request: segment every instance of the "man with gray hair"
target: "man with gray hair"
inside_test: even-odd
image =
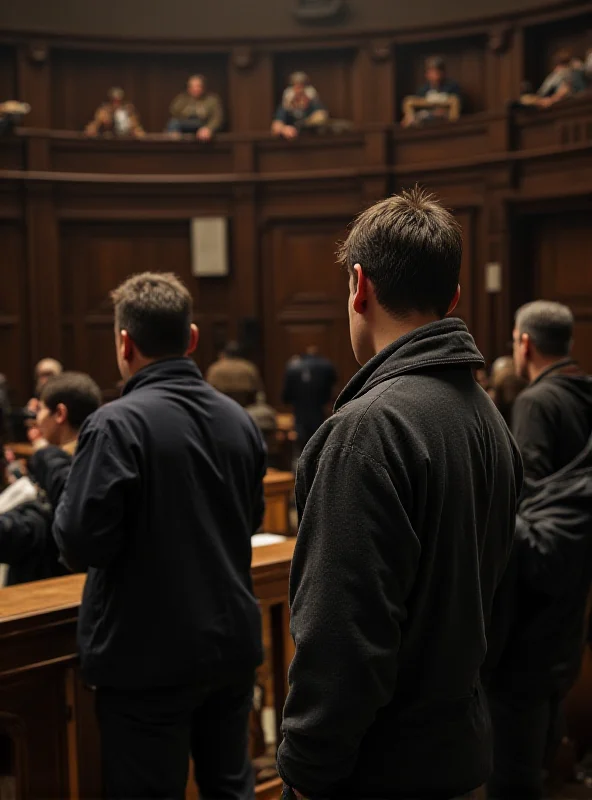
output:
[[[556,472],[574,459],[582,450],[590,435],[592,424],[592,383],[570,356],[573,338],[573,314],[568,307],[555,302],[535,301],[520,308],[516,314],[513,341],[514,360],[517,374],[531,384],[518,398],[514,407],[512,430],[520,449],[524,464],[525,478],[542,479]]]
[[[543,795],[543,766],[551,761],[561,738],[562,701],[578,675],[581,661],[585,610],[592,580],[592,379],[583,373],[571,356],[574,316],[568,307],[555,302],[535,301],[518,309],[513,335],[513,355],[517,375],[528,380],[529,386],[516,398],[511,426],[523,458],[526,479],[518,510],[513,555],[494,606],[488,656],[494,666],[489,665],[488,691],[494,734],[494,770],[488,793],[490,800],[539,800]]]

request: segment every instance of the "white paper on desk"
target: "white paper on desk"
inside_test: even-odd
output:
[[[287,537],[285,536],[269,533],[261,533],[251,536],[252,547],[258,547],[270,545],[280,543],[287,540]]]
[[[23,476],[0,493],[0,514],[5,513],[12,510],[21,504],[35,500],[38,495],[36,487],[27,476]],[[4,564],[0,564],[0,588],[5,587],[8,571],[8,566]]]

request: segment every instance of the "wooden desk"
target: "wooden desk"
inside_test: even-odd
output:
[[[19,800],[88,800],[100,797],[99,742],[94,713],[93,693],[84,687],[78,671],[75,638],[78,609],[85,576],[75,575],[0,590],[0,741],[9,737],[12,751],[11,761],[17,782],[16,795]],[[286,674],[292,646],[287,628],[288,612],[288,580],[294,540],[254,549],[252,567],[255,592],[260,601],[263,614],[270,616],[272,643],[269,668],[273,676],[274,704],[279,721],[286,691]],[[272,781],[258,787],[257,797],[263,800],[278,798],[280,781]]]
[[[266,509],[262,527],[263,532],[280,534],[288,536],[292,534],[289,516],[289,510],[294,492],[294,476],[292,472],[276,471],[269,471],[264,480],[264,488]]]
[[[34,451],[33,447],[30,443],[24,442],[18,442],[14,443],[9,443],[5,445],[5,448],[12,451],[17,458],[28,458],[32,455]]]

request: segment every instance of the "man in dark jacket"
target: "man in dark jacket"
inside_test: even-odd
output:
[[[189,355],[198,343],[190,293],[174,275],[146,273],[132,277],[113,293],[117,352],[120,372],[127,380],[122,397],[102,407],[84,426],[65,492],[56,514],[54,533],[65,560],[74,568],[88,570],[77,635],[85,680],[97,687],[97,712],[101,734],[105,794],[109,798],[183,798],[191,750],[201,799],[245,800],[254,796],[252,771],[248,756],[248,728],[255,669],[262,659],[259,611],[250,576],[251,536],[259,527],[263,513],[264,447],[257,426],[236,403],[220,394],[205,382]]]
[[[326,419],[325,408],[330,401],[337,378],[335,368],[329,359],[321,356],[315,346],[310,346],[303,355],[292,358],[287,365],[285,374],[282,401],[294,408],[296,430],[299,446],[303,448]]]
[[[495,648],[499,653],[487,681],[495,736],[494,770],[489,793],[490,798],[537,800],[543,796],[543,765],[551,758],[560,739],[561,701],[578,675],[584,639],[584,617],[592,576],[592,382],[569,356],[573,333],[573,315],[568,308],[557,303],[538,301],[518,309],[513,337],[516,372],[531,383],[516,399],[513,412],[513,431],[523,457],[526,481],[520,502],[512,563],[494,608]]]
[[[44,383],[40,392],[35,430],[39,433],[35,441],[38,448],[29,461],[28,470],[30,478],[40,489],[36,498],[21,504],[0,516],[0,561],[9,565],[6,585],[11,585],[63,575],[68,571],[59,561],[57,548],[51,532],[54,512],[58,504],[70,469],[79,431],[83,423],[101,405],[101,391],[89,374],[75,372],[63,372]]]
[[[334,414],[311,439],[300,460],[296,490],[300,524],[291,577],[292,631],[297,649],[290,673],[278,766],[285,783],[301,796],[319,798],[452,798],[470,792],[487,780],[491,759],[490,728],[479,675],[486,650],[486,631],[494,594],[510,553],[521,474],[520,458],[504,421],[472,373],[485,363],[463,322],[449,317],[458,300],[462,239],[457,222],[436,202],[418,189],[383,201],[359,216],[341,252],[350,276],[349,316],[353,350],[362,368],[341,394]]]

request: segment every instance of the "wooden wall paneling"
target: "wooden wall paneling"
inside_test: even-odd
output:
[[[511,244],[510,237],[511,229],[507,197],[510,193],[510,187],[513,176],[510,169],[500,169],[489,173],[486,179],[484,215],[485,228],[484,233],[484,259],[479,268],[483,279],[486,264],[499,263],[501,268],[501,292],[486,294],[483,288],[484,307],[482,314],[484,326],[484,346],[489,361],[507,353],[507,342],[511,337],[513,310],[511,306],[512,287],[511,268]]]
[[[487,110],[487,90],[486,59],[487,37],[482,35],[409,44],[401,43],[396,48],[397,73],[398,119],[402,117],[401,108],[401,100],[408,95],[415,94],[420,86],[425,83],[425,59],[433,55],[440,55],[445,59],[448,76],[460,84],[463,95],[463,113],[472,113]]]
[[[322,353],[331,359],[337,368],[340,386],[347,382],[357,369],[350,344],[347,309],[348,279],[335,260],[336,243],[344,237],[348,219],[326,219],[311,218],[285,222],[275,221],[265,231],[263,282],[265,302],[264,332],[266,375],[270,400],[274,405],[280,402],[284,371],[287,361],[310,345],[317,345]]]
[[[30,395],[32,367],[31,363],[27,306],[26,235],[23,220],[8,220],[0,219],[0,240],[2,244],[1,268],[3,289],[0,293],[0,351],[2,355],[1,372],[6,376],[11,393],[11,401],[17,404],[23,404]]]
[[[46,42],[33,39],[20,45],[18,49],[18,99],[27,102],[31,105],[31,110],[24,121],[28,127],[46,128],[51,126],[51,55],[49,47]]]
[[[274,87],[273,60],[270,52],[260,52],[247,46],[233,49],[229,67],[229,104],[232,110],[232,130],[236,132],[251,131],[264,131],[270,128],[274,110]]]
[[[362,43],[356,54],[353,69],[353,121],[359,125],[370,123],[392,124],[396,117],[395,72],[394,44],[388,39],[373,39]]]
[[[168,141],[144,139],[140,142],[135,140],[89,139],[82,137],[51,140],[51,165],[53,170],[65,172],[127,174],[228,174],[233,172],[233,145],[223,138],[216,138],[212,142],[202,143],[195,141]]]
[[[113,319],[109,293],[130,275],[144,271],[173,272],[183,279],[194,296],[197,309],[199,305],[197,282],[191,274],[189,224],[187,220],[175,221],[166,220],[157,223],[136,221],[90,222],[64,222],[61,228],[62,264],[61,299],[64,311],[62,321],[65,361],[68,368],[89,371],[105,392],[112,392],[119,379],[113,345]]]
[[[27,259],[27,272],[32,364],[44,357],[61,357],[61,331],[60,327],[61,299],[58,228],[53,187],[51,184],[30,184],[25,191]]]
[[[459,282],[461,287],[461,294],[459,303],[454,314],[464,320],[470,330],[474,333],[474,281],[476,262],[476,249],[477,245],[476,236],[476,219],[474,209],[454,209],[454,214],[462,229],[463,241],[463,249]]]
[[[293,72],[302,70],[308,74],[312,84],[317,90],[322,101],[327,107],[332,118],[352,119],[354,110],[353,95],[353,69],[355,53],[354,48],[326,48],[322,50],[289,51],[277,53],[275,59],[275,108],[280,102],[284,90],[288,84],[289,78]]]
[[[0,102],[7,99],[15,99],[18,95],[16,60],[16,48],[11,46],[0,44]]]
[[[532,226],[532,249],[535,274],[535,297],[564,303],[572,309],[575,317],[574,340],[574,356],[587,372],[592,372],[592,233],[589,210],[558,212],[542,216]]]
[[[261,309],[258,222],[256,204],[256,196],[254,186],[236,187],[234,191],[234,204],[232,226],[232,261],[233,265],[232,284],[228,301],[231,313],[233,337],[240,339],[247,320],[254,320],[259,327],[259,336],[252,330],[254,342],[243,342],[249,350],[248,355],[256,361],[259,365],[263,367],[263,354],[261,350]]]
[[[52,61],[52,127],[59,129],[82,130],[92,117],[97,106],[106,100],[108,89],[113,86],[120,86],[125,90],[127,99],[135,105],[145,129],[151,132],[162,132],[169,118],[169,106],[175,95],[183,90],[190,75],[200,73],[206,76],[210,89],[222,97],[227,113],[227,127],[231,126],[230,112],[228,108],[227,55],[212,53],[103,52],[94,50],[77,50],[63,49],[54,51]]]
[[[25,748],[24,759],[28,766],[27,775],[27,785],[18,800],[60,800],[70,797],[64,741],[66,737],[66,728],[64,687],[60,668],[47,668],[28,670],[10,680],[5,679],[0,689],[0,704],[3,714],[13,715],[21,721],[23,742],[16,742]],[[29,750],[36,755],[34,760],[28,757]],[[19,736],[19,730],[15,728],[15,735]]]

